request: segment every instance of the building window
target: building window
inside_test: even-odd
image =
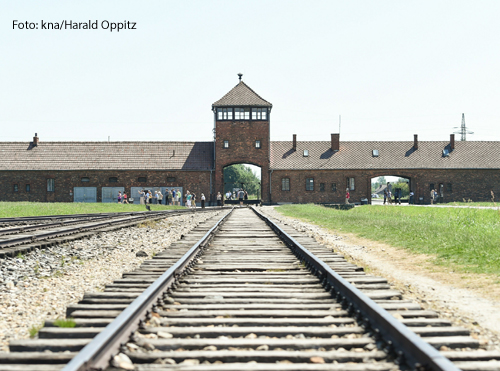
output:
[[[235,113],[235,120],[249,120],[250,118],[250,109],[248,108],[236,108],[234,109]]]
[[[252,108],[252,120],[266,120],[267,118],[267,108]]]
[[[320,192],[324,192],[325,190],[325,183],[320,183]]]
[[[306,178],[306,191],[314,191],[314,179],[312,178]]]
[[[331,188],[333,192],[336,192],[337,191],[337,187],[336,183],[332,183],[332,187]]]
[[[303,157],[308,157],[309,156],[309,152],[306,148],[303,152]]]
[[[110,177],[109,180],[110,183],[114,183],[118,182],[118,178],[116,177]]]
[[[55,188],[55,180],[53,179],[47,179],[47,192],[54,192]]]
[[[447,183],[446,190],[447,192],[451,193],[452,191],[452,185],[451,183]]]
[[[223,148],[229,148],[229,142],[228,140],[224,140],[223,143]]]
[[[88,177],[82,177],[81,180],[81,182],[89,182],[90,180],[90,178]]]
[[[290,191],[290,179],[288,178],[282,178],[282,191]]]
[[[18,192],[18,188],[19,190],[18,185],[19,184],[14,184],[13,187],[13,192]]]
[[[349,188],[349,190],[354,191],[355,189],[355,178],[347,178],[347,188]]]
[[[217,116],[218,120],[232,120],[233,116],[232,108],[218,108],[217,111]]]
[[[261,147],[261,142],[260,140],[256,140],[255,143],[255,148],[260,149]]]
[[[167,177],[167,182],[175,182],[176,180],[176,178],[174,177]]]
[[[30,189],[30,184],[26,184],[26,188],[25,186],[26,192],[30,192],[31,188]]]
[[[430,183],[430,189],[431,191],[435,189],[434,187],[434,183]]]
[[[138,182],[145,183],[147,182],[147,177],[138,177]]]

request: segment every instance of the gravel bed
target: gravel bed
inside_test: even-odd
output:
[[[66,306],[79,302],[85,291],[102,291],[105,285],[121,277],[123,272],[131,271],[156,253],[165,249],[203,221],[211,217],[220,211],[202,213],[176,216],[156,222],[147,221],[137,226],[110,232],[102,232],[88,238],[34,251],[26,255],[0,260],[0,351],[8,351],[8,340],[28,338],[31,329],[41,326],[45,320],[65,317]],[[144,257],[135,256],[140,251],[145,252]]]
[[[346,242],[343,237],[318,226],[285,216],[276,211],[273,207],[262,207],[262,212],[269,217],[292,227],[297,230],[306,234],[325,246],[331,247],[335,251],[341,253],[349,260],[358,265],[370,268],[378,274],[388,279],[391,286],[401,291],[405,298],[418,303],[425,309],[437,311],[439,317],[451,321],[453,325],[468,328],[471,332],[471,336],[480,341],[482,349],[500,351],[499,314],[500,303],[489,300],[469,290],[455,287],[442,283],[426,276],[424,271],[420,272],[417,266],[414,270],[409,266],[407,270],[399,269],[393,265],[389,255],[384,259],[372,252],[365,246],[351,244]]]

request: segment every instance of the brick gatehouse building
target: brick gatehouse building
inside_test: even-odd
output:
[[[213,142],[44,142],[35,135],[32,142],[0,142],[0,201],[91,202],[113,202],[119,190],[137,199],[139,189],[179,189],[184,193],[189,190],[213,200],[218,191],[223,192],[223,168],[236,163],[252,164],[261,167],[261,193],[263,203],[343,203],[346,188],[350,189],[352,203],[365,198],[371,201],[371,179],[385,174],[408,178],[417,203],[430,203],[430,188],[436,188],[443,192],[445,202],[470,200],[477,201],[490,200],[491,190],[500,197],[500,142],[487,141],[455,141],[453,133],[447,141],[418,141],[417,135],[410,141],[341,141],[339,134],[333,134],[325,141],[299,141],[294,134],[289,141],[270,141],[270,121],[272,104],[266,101],[241,80],[237,85],[213,105],[215,138]]]

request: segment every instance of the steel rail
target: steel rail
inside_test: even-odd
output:
[[[201,252],[204,247],[211,241],[215,233],[231,213],[233,208],[228,213],[221,218],[189,251],[153,283],[138,297],[112,322],[86,346],[64,367],[63,371],[78,371],[99,369],[103,369],[109,365],[111,357],[116,354],[120,347],[139,326],[140,322],[148,312],[150,312],[156,302],[161,296],[175,281],[182,273],[186,267],[190,265]]]
[[[275,223],[254,208],[251,209],[272,228],[300,259],[304,261],[310,270],[321,278],[324,286],[332,287],[331,293],[343,304],[347,304],[351,312],[357,314],[357,319],[369,325],[381,339],[385,340],[390,347],[394,350],[400,363],[406,363],[411,369],[441,371],[460,371],[460,369],[430,345],[409,329],[357,288],[337,273],[325,263],[319,259],[291,236],[284,231]]]
[[[56,237],[65,236],[77,233],[86,232],[107,227],[111,227],[137,222],[148,219],[161,218],[165,216],[176,216],[188,213],[203,212],[213,211],[210,209],[187,209],[185,210],[170,210],[151,212],[127,213],[121,217],[121,215],[116,215],[107,217],[100,217],[95,219],[64,222],[64,225],[57,224],[44,227],[48,224],[40,224],[38,228],[34,228],[38,225],[30,226],[29,231],[23,230],[16,233],[2,235],[1,232],[5,230],[0,229],[0,248],[3,248],[50,239]],[[44,232],[43,230],[61,226],[61,229],[51,230]],[[72,228],[69,226],[77,224]],[[16,227],[21,229],[24,227]],[[26,232],[29,234],[21,234]]]

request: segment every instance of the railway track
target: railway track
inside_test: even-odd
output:
[[[467,329],[455,327],[449,322],[405,299],[382,278],[369,275],[337,254],[286,226],[279,226],[258,213],[246,208],[230,212],[226,210],[201,225],[166,251],[145,262],[138,270],[128,273],[99,293],[88,293],[79,304],[68,308],[67,316],[75,319],[76,327],[71,329],[55,327],[52,322],[40,331],[38,340],[21,340],[10,342],[11,353],[0,354],[0,371],[117,369],[121,368],[148,371],[166,369],[190,371],[215,370],[467,370],[500,370],[500,352],[479,351],[479,342],[471,337]]]
[[[23,254],[31,251],[37,248],[43,248],[71,240],[87,237],[96,231],[111,230],[125,227],[133,225],[145,220],[155,220],[170,216],[180,215],[185,213],[202,212],[210,209],[186,209],[184,210],[173,210],[142,212],[99,214],[88,214],[57,216],[54,217],[50,216],[19,218],[9,218],[0,220],[0,222],[7,220],[11,222],[15,226],[0,228],[0,258],[7,256],[15,256],[20,253]]]

